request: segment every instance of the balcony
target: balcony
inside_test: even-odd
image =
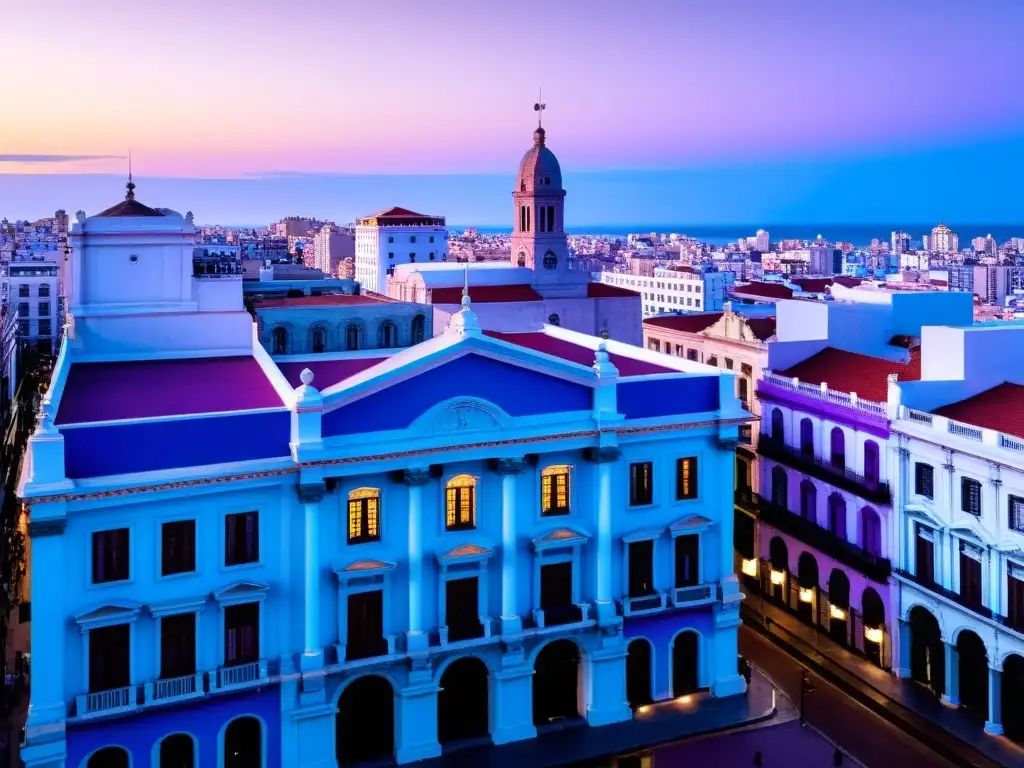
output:
[[[759,443],[758,451],[763,456],[780,462],[800,471],[879,505],[891,505],[891,492],[887,483],[860,475],[844,467],[836,466],[811,454],[806,454],[769,435],[762,434]]]
[[[981,617],[996,621],[1013,629],[1018,629],[1011,625],[1007,618],[993,611],[984,605],[970,603],[960,594],[944,587],[940,584],[922,579],[918,576],[902,569],[897,569],[896,572],[898,576],[938,595]]]
[[[147,682],[144,687],[144,701],[147,706],[178,702],[194,698],[205,696],[204,679],[203,672],[189,675]]]
[[[717,599],[716,589],[713,584],[699,584],[697,585],[678,587],[672,590],[672,601],[674,606],[678,608],[689,607],[695,607],[712,603]]]
[[[476,622],[470,622],[452,623],[448,625],[438,627],[438,643],[443,647],[458,644],[470,645],[473,641],[490,638],[493,620],[489,617],[480,617]]]
[[[114,689],[76,696],[76,717],[81,718],[90,718],[132,711],[138,708],[138,702],[140,686],[132,685]]]
[[[628,596],[622,599],[622,615],[627,617],[648,614],[664,610],[667,606],[667,594],[663,593],[652,593],[654,594],[635,596]]]
[[[211,682],[211,691],[234,690],[255,687],[269,682],[268,664],[266,660],[261,659],[253,662],[230,666],[223,666],[218,669],[214,678]]]
[[[739,508],[751,514],[756,515],[757,511],[757,495],[750,487],[742,487],[734,490],[734,505]]]
[[[589,620],[590,604],[583,602],[544,609],[534,609],[532,613],[535,624],[538,629],[543,629],[584,623]]]
[[[798,515],[759,496],[758,503],[761,521],[808,544],[821,552],[850,567],[879,583],[885,583],[892,571],[891,560],[867,552],[849,541],[842,539],[816,523],[804,519]]]
[[[355,640],[346,644],[335,644],[338,665],[346,667],[361,666],[372,664],[396,655],[396,635],[390,634],[382,637],[365,640]]]

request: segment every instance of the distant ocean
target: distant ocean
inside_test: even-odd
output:
[[[685,235],[706,243],[724,245],[744,237],[753,237],[758,229],[768,230],[772,243],[784,240],[812,240],[821,235],[830,242],[850,242],[857,246],[868,246],[875,237],[882,242],[889,242],[893,231],[901,230],[909,234],[913,241],[920,241],[923,234],[929,233],[935,224],[870,225],[750,225],[706,226],[678,224],[651,224],[572,226],[567,228],[568,234],[603,236],[623,238],[630,234],[652,233],[675,233]],[[1024,237],[1024,223],[1017,225],[989,225],[981,224],[963,225],[947,224],[958,234],[961,247],[969,247],[972,238],[991,234],[1000,244],[1014,237]],[[470,228],[486,234],[511,233],[511,228],[502,227],[449,224],[449,231],[457,232]]]

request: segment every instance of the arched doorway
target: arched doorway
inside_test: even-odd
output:
[[[128,753],[124,748],[118,747],[106,747],[94,753],[89,759],[87,763],[87,768],[129,768],[130,762]]]
[[[695,631],[683,631],[676,635],[672,649],[672,695],[676,697],[697,691],[700,685],[699,676],[699,637]]]
[[[451,663],[441,677],[438,698],[438,741],[442,744],[487,737],[489,733],[488,718],[489,713],[488,698],[488,670],[483,661],[475,657],[465,657]]]
[[[389,681],[377,675],[367,675],[357,679],[347,686],[339,698],[336,720],[336,756],[339,766],[390,758],[394,752],[394,692]]]
[[[263,768],[262,730],[261,723],[254,717],[245,716],[233,720],[228,726],[225,733],[223,745],[224,751],[224,768]]]
[[[865,656],[875,664],[883,667],[883,656],[885,613],[884,605],[876,590],[868,586],[862,594],[861,605],[862,619],[864,627],[864,637],[863,644]]]
[[[160,743],[159,754],[159,768],[195,768],[195,742],[189,734],[179,733],[168,736]]]
[[[828,584],[829,600],[829,634],[835,641],[844,645],[849,643],[850,582],[844,571],[834,568],[830,575]]]
[[[945,662],[940,629],[937,619],[923,607],[917,606],[910,611],[909,618],[911,641],[911,678],[929,687],[937,698],[945,691]]]
[[[557,640],[546,645],[537,656],[534,666],[535,673],[533,679],[533,704],[534,724],[539,726],[560,720],[576,718],[580,716],[579,699],[579,675],[580,653],[578,646],[572,640]]]
[[[1024,657],[1015,654],[1006,658],[1003,664],[1002,683],[1002,720],[1005,734],[1009,739],[1020,742],[1024,740]]]
[[[652,651],[650,642],[643,638],[631,640],[627,648],[626,675],[627,699],[631,707],[635,708],[648,704],[653,700],[651,675],[652,671],[651,661],[652,657]]]
[[[977,634],[969,630],[963,630],[958,634],[956,644],[958,656],[958,685],[959,699],[963,709],[980,721],[988,717],[988,691],[989,675],[987,651],[983,641]]]
[[[804,551],[798,559],[798,582],[799,586],[798,599],[798,617],[816,627],[815,612],[818,601],[819,570],[816,560],[812,553]]]
[[[769,544],[769,556],[771,573],[769,574],[770,588],[770,597],[786,605],[786,597],[788,565],[788,549],[784,540],[779,537],[773,537]]]

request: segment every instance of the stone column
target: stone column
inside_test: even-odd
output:
[[[525,460],[517,459],[499,459],[494,466],[496,470],[502,477],[502,549],[501,634],[508,637],[515,637],[522,634],[522,620],[518,610],[519,589],[518,584],[518,553],[517,516],[518,512],[517,497],[518,475],[527,468]]]
[[[898,619],[897,640],[897,646],[896,650],[898,662],[894,666],[894,673],[898,678],[905,679],[911,679],[911,660],[912,638],[911,628],[909,622],[902,619]]]
[[[1002,598],[1002,593],[1004,589],[1004,575],[1005,570],[1002,566],[1003,559],[996,547],[991,547],[987,550],[989,571],[987,581],[986,605],[996,614],[1001,614]]]
[[[63,739],[63,722],[68,712],[64,698],[66,686],[65,675],[66,642],[67,630],[65,624],[64,599],[65,591],[65,568],[64,535],[66,518],[61,516],[48,519],[32,519],[29,524],[29,545],[31,549],[32,573],[41,577],[32,579],[32,600],[34,608],[31,625],[32,685],[26,732],[27,745],[31,747],[42,742],[52,741],[56,736],[49,732],[59,725],[59,739]],[[28,755],[23,755],[28,764],[32,764]]]
[[[605,626],[618,623],[619,619],[616,613],[612,583],[612,471],[614,463],[619,460],[620,454],[618,448],[606,447],[593,449],[590,459],[596,464],[596,483],[595,492],[597,511],[596,603],[598,625]]]
[[[323,482],[298,485],[298,497],[304,508],[305,535],[304,540],[304,651],[300,659],[300,670],[302,674],[302,701],[305,706],[322,702],[325,695],[324,654],[320,629],[321,589],[321,575],[319,532],[320,503],[325,492],[325,486]]]
[[[952,706],[959,706],[959,658],[957,649],[955,645],[944,641],[945,661],[945,691],[941,697],[943,702]]]
[[[429,471],[421,470],[404,470],[403,481],[408,489],[408,562],[409,576],[408,591],[409,611],[407,639],[407,647],[410,652],[425,652],[429,646],[429,636],[424,627],[423,614],[424,591],[423,586],[423,556],[422,549],[423,527],[423,486],[429,482]]]
[[[1000,735],[1004,733],[1001,714],[1002,690],[1002,671],[990,668],[988,689],[989,703],[989,715],[984,727],[985,732],[994,735]]]

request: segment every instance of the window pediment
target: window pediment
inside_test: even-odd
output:
[[[585,544],[589,538],[587,534],[569,527],[560,527],[551,530],[533,539],[532,543],[536,552],[561,547],[575,547]]]
[[[178,599],[172,601],[168,601],[148,606],[151,615],[155,618],[159,618],[170,615],[201,611],[204,607],[207,601],[206,596],[192,598]]]
[[[710,519],[700,515],[691,515],[677,521],[669,526],[670,535],[675,536],[696,533],[703,531],[709,528],[714,523]]]
[[[379,576],[383,575],[395,569],[397,564],[393,562],[371,559],[359,559],[348,563],[334,570],[339,581],[346,582],[351,579]]]
[[[480,544],[474,543],[465,543],[443,553],[437,555],[439,561],[442,565],[463,562],[468,562],[485,559],[490,557],[494,554],[493,550]]]
[[[142,608],[140,604],[129,601],[111,601],[92,608],[75,616],[75,621],[84,631],[89,629],[135,621]]]
[[[943,529],[944,525],[933,513],[930,507],[917,503],[906,504],[904,508],[906,513],[932,527],[938,529]]]
[[[226,603],[243,602],[264,599],[269,589],[269,585],[257,582],[247,581],[240,581],[213,592],[213,598],[220,603]]]
[[[621,537],[624,543],[630,543],[658,539],[665,530],[661,528],[647,528],[631,532]]]
[[[985,531],[975,524],[969,523],[956,523],[950,526],[949,530],[962,539],[984,546],[991,546],[994,542],[991,538]]]

